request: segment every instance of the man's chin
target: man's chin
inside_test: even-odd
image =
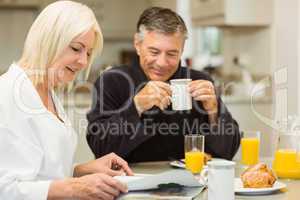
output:
[[[152,81],[166,81],[169,79],[167,77],[163,76],[155,75],[151,75],[150,78]]]
[[[164,74],[153,73],[149,73],[149,76],[147,77],[149,77],[151,81],[167,81],[169,77],[170,76],[168,76]]]

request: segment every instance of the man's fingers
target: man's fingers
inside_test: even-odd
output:
[[[159,98],[163,98],[169,96],[170,96],[165,90],[161,89],[159,89],[156,93],[156,94],[160,94],[161,97]]]
[[[206,83],[204,83],[202,84],[194,85],[193,87],[189,87],[189,92],[191,92],[191,93],[197,90],[203,89],[207,89],[215,91],[214,90],[214,86],[211,85]]]
[[[160,102],[161,103],[162,103],[165,108],[169,106],[167,105],[170,105],[171,101],[170,103],[171,99],[171,97],[166,91],[162,90],[161,90],[161,92],[159,96]]]
[[[189,90],[191,93],[195,91],[196,90],[202,89],[202,88],[204,89],[205,88],[214,90],[214,86],[210,81],[198,80],[199,81],[194,81],[189,84]]]
[[[155,94],[153,95],[160,94],[163,96],[171,96],[168,91],[164,90],[164,89],[159,87],[155,85],[154,87],[153,85],[152,91],[149,93]]]
[[[193,98],[198,101],[207,101],[212,100],[217,98],[213,95],[200,95]]]
[[[213,90],[205,88],[203,89],[201,89],[193,91],[191,94],[192,97],[196,97],[200,95],[214,95],[215,94]]]
[[[160,98],[157,97],[154,101],[153,99],[153,104],[158,107],[161,109],[159,110],[164,110],[164,107],[162,103],[161,102]]]
[[[168,95],[169,96],[173,95],[172,94],[171,88],[170,85],[164,82],[159,81],[155,81],[154,84],[161,89],[163,89]]]
[[[166,109],[170,104],[171,103],[170,101],[170,97],[168,96],[158,95],[156,99],[155,100],[155,105],[157,106],[162,110]]]
[[[206,83],[212,83],[210,81],[206,80],[202,80],[204,79],[200,80],[195,80],[190,82],[189,85],[189,86],[193,87],[192,86],[199,84]]]
[[[166,96],[161,100],[163,104],[167,107],[171,104],[171,97],[170,96]]]

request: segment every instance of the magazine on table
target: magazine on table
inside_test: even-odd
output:
[[[119,200],[134,200],[132,199],[139,200],[192,200],[196,198],[203,191],[204,187],[180,187],[178,188],[166,188],[149,190],[141,191],[135,191],[122,195],[117,199]]]
[[[137,174],[134,176],[120,176],[114,177],[124,183],[128,186],[129,193],[123,195],[119,197],[120,200],[127,199],[181,199],[188,200],[192,199],[201,193],[205,186],[198,181],[198,180],[194,178],[193,174],[186,170],[171,170],[158,174],[153,175],[145,174]]]

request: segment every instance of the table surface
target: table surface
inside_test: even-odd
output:
[[[251,199],[260,200],[296,200],[300,199],[300,180],[294,180],[280,179],[280,181],[285,183],[287,184],[287,188],[281,191],[279,191],[270,195],[250,196],[246,196],[236,195],[235,198],[237,200]],[[153,174],[159,173],[172,169],[172,168],[169,164],[169,162],[163,161],[161,162],[155,162],[139,163],[131,164],[131,168],[133,169],[134,173],[138,173]],[[207,198],[207,190],[205,190],[195,199],[202,200],[206,200]],[[235,172],[237,177],[239,176],[243,168],[239,165],[237,165]]]

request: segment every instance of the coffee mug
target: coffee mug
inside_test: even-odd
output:
[[[208,168],[202,170],[201,175],[201,177],[208,187],[208,200],[218,200],[223,199],[230,200],[234,200],[234,186],[235,162],[224,160],[214,160],[216,161],[211,161],[207,162]]]
[[[175,110],[191,110],[192,108],[192,99],[190,94],[188,90],[188,84],[193,80],[189,79],[172,79],[171,81],[170,79],[172,94],[172,99],[171,97],[172,105],[172,109]]]

